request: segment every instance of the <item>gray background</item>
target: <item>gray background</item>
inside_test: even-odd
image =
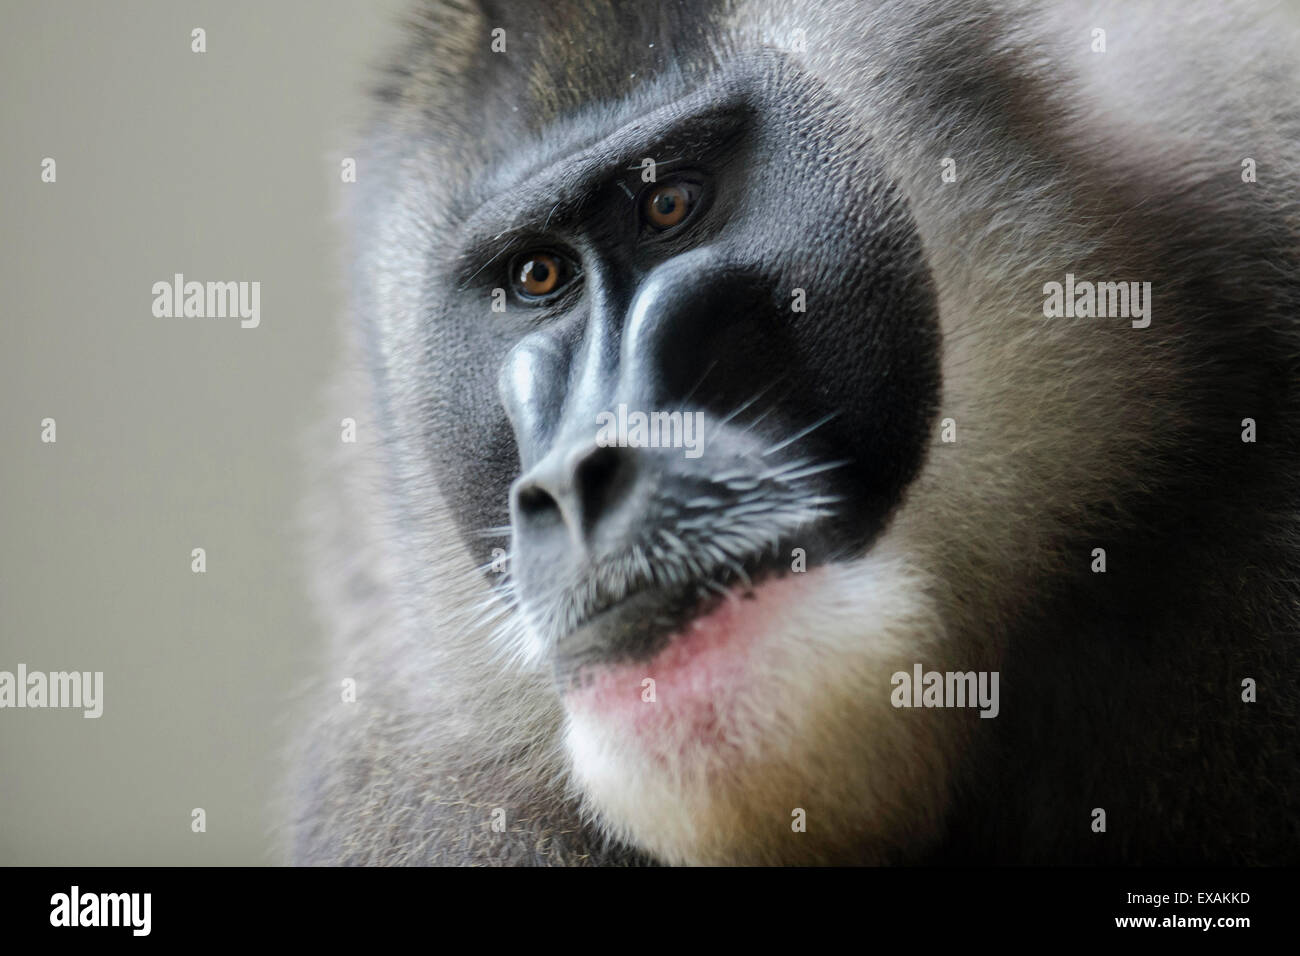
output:
[[[344,276],[337,208],[340,158],[352,154],[369,70],[388,50],[400,2],[87,2],[4,0],[0,34],[0,310],[0,669],[104,671],[104,715],[93,721],[72,710],[0,710],[0,864],[274,863],[272,794],[279,778],[290,697],[310,676],[320,643],[300,569],[295,512],[304,487],[304,434],[337,437],[337,413],[321,397],[322,384],[338,359]],[[241,330],[238,319],[154,318],[151,285],[177,272],[193,280],[261,281],[261,327]],[[46,155],[57,160],[57,184],[41,183],[39,166]],[[207,53],[190,53],[190,30],[207,29]],[[207,548],[207,574],[190,572],[193,547]],[[40,442],[40,420],[57,420],[57,444]],[[190,832],[193,807],[207,810],[207,833]]]

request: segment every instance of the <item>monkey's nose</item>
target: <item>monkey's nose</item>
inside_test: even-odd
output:
[[[577,446],[554,450],[515,482],[512,492],[512,508],[516,531],[522,542],[542,543],[563,533],[579,554],[591,550],[598,540],[618,534],[627,519],[625,512],[638,476],[637,449],[583,442]]]

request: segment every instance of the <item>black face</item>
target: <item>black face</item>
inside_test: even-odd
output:
[[[692,91],[560,126],[532,169],[511,157],[509,182],[463,217],[456,251],[434,274],[427,327],[429,354],[443,366],[429,396],[438,481],[458,512],[465,538],[486,563],[497,540],[481,536],[485,526],[511,526],[511,576],[524,614],[563,675],[585,662],[645,656],[724,591],[791,568],[793,548],[804,549],[808,567],[861,553],[879,532],[923,459],[939,387],[935,297],[911,216],[868,142],[830,98],[779,57],[765,57],[734,66]],[[628,427],[625,444],[609,443],[621,406],[631,427],[641,415],[660,426],[659,440]],[[653,182],[643,172],[646,158],[655,161]]]

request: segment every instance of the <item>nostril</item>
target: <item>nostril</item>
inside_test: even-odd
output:
[[[513,513],[521,531],[530,536],[548,536],[558,528],[567,528],[575,544],[587,541],[626,496],[637,470],[634,460],[624,448],[589,445],[550,457],[518,481],[513,492]]]
[[[616,447],[602,447],[598,446],[582,457],[575,467],[575,485],[584,491],[599,488],[613,483],[622,465],[621,449]]]
[[[516,491],[516,505],[519,516],[523,519],[534,521],[543,518],[560,516],[559,502],[543,487],[536,483],[528,483],[520,486]]]
[[[588,532],[609,511],[621,495],[624,487],[630,481],[633,470],[631,460],[625,449],[617,446],[597,446],[586,452],[574,466],[573,479],[576,494],[581,504],[581,513]]]

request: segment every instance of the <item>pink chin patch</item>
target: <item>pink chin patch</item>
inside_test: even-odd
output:
[[[729,714],[737,693],[753,690],[751,670],[770,630],[781,620],[783,610],[797,600],[803,574],[767,580],[745,597],[743,589],[735,590],[710,612],[693,620],[671,636],[665,647],[650,661],[587,666],[579,685],[564,695],[568,710],[586,720],[617,725],[618,729],[638,736],[663,734],[670,738],[725,742]],[[654,700],[650,700],[648,679],[653,680]]]

